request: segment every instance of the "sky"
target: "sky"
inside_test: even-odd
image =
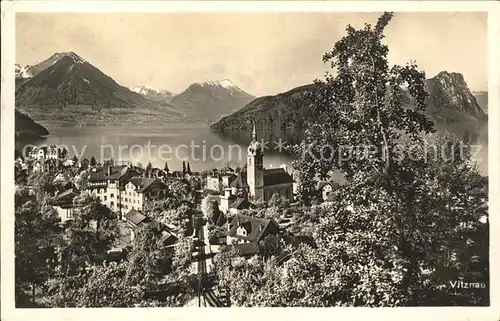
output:
[[[321,61],[322,55],[331,49],[333,44],[344,35],[347,23],[360,28],[366,22],[375,24],[380,13],[305,13],[289,12],[285,13],[140,13],[131,14],[111,13],[18,13],[16,17],[16,63],[23,65],[33,65],[46,59],[56,52],[74,51],[123,86],[148,85],[177,93],[181,92],[193,83],[211,80],[229,79],[242,89],[255,96],[272,95],[312,82],[315,78],[322,78],[329,67]],[[443,12],[437,13],[397,12],[386,29],[384,42],[390,47],[389,60],[391,64],[404,64],[414,59],[429,78],[444,70],[462,73],[471,90],[487,90],[487,14],[470,12],[458,13]]]

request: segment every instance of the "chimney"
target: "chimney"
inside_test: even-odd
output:
[[[224,197],[229,198],[227,197],[231,196],[231,190],[230,188],[226,188],[225,190],[224,188]]]
[[[108,174],[106,175],[110,176],[111,174],[111,169],[112,171],[111,166],[108,166],[108,172],[107,170]]]

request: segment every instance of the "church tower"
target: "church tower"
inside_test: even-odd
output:
[[[253,125],[252,140],[248,146],[247,155],[247,181],[249,188],[249,193],[255,200],[264,199],[264,190],[263,173],[264,172],[263,165],[263,147],[257,140],[256,134],[255,123]]]

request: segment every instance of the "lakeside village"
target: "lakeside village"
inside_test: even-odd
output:
[[[78,200],[82,194],[92,195],[96,201],[107,207],[117,220],[119,235],[107,251],[104,260],[118,262],[128,259],[130,249],[144,228],[153,229],[156,245],[166,249],[175,248],[180,239],[188,240],[191,263],[187,269],[191,276],[197,276],[198,282],[192,286],[198,297],[198,305],[223,306],[231,305],[228,296],[229,290],[214,281],[214,256],[221,251],[246,260],[254,256],[276,254],[278,244],[266,244],[278,242],[280,235],[294,233],[301,229],[292,209],[295,201],[297,184],[285,165],[268,169],[263,167],[264,149],[258,139],[254,128],[252,134],[252,140],[248,147],[247,161],[243,168],[224,168],[201,172],[192,172],[189,163],[184,162],[181,171],[170,171],[166,162],[164,169],[151,167],[151,162],[145,167],[128,163],[116,164],[111,159],[99,164],[93,156],[91,160],[85,159],[67,158],[67,152],[56,146],[33,147],[26,158],[19,156],[15,160],[16,185],[25,185],[32,194],[39,193],[40,186],[49,192],[50,206],[55,210],[59,224],[63,227],[80,213],[82,204]],[[318,204],[327,200],[338,184],[318,181]],[[289,253],[280,250],[280,261],[285,261]],[[302,237],[302,241],[311,242],[308,237]]]

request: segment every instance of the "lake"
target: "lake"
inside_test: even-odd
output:
[[[50,136],[29,142],[34,145],[49,144],[63,145],[67,147],[70,157],[74,156],[91,158],[93,155],[99,162],[111,158],[116,161],[127,161],[135,164],[140,163],[145,166],[150,160],[153,166],[163,168],[167,161],[170,171],[181,170],[183,161],[189,162],[192,171],[200,171],[223,167],[227,165],[232,167],[243,166],[246,162],[246,149],[251,139],[251,132],[235,132],[223,135],[210,132],[208,127],[181,125],[140,125],[97,127],[60,127],[43,124],[50,132]],[[258,139],[264,139],[268,144],[265,152],[264,163],[265,167],[278,167],[284,164],[290,167],[293,157],[285,152],[280,146],[298,143],[303,139],[302,131],[298,129],[289,129],[281,131],[257,131]],[[478,166],[482,173],[488,175],[488,134],[487,125],[478,127],[448,126],[448,129],[458,134],[465,140],[481,147],[476,157]],[[16,142],[17,148],[22,149],[26,142]]]
[[[211,133],[208,127],[192,127],[144,125],[101,127],[54,127],[44,124],[49,131],[51,135],[29,142],[34,145],[51,144],[66,146],[70,156],[85,157],[89,159],[93,156],[99,161],[111,158],[115,161],[129,161],[135,164],[140,163],[145,166],[150,160],[153,166],[163,168],[167,161],[170,171],[182,170],[182,161],[190,162],[191,171],[200,171],[223,167],[227,165],[232,167],[243,166],[246,162],[246,149],[248,144],[232,138]],[[265,155],[263,164],[267,167],[278,167],[283,164],[291,165],[291,156],[270,150]],[[22,148],[27,142],[18,142],[17,148]],[[248,133],[248,142],[252,134]]]

